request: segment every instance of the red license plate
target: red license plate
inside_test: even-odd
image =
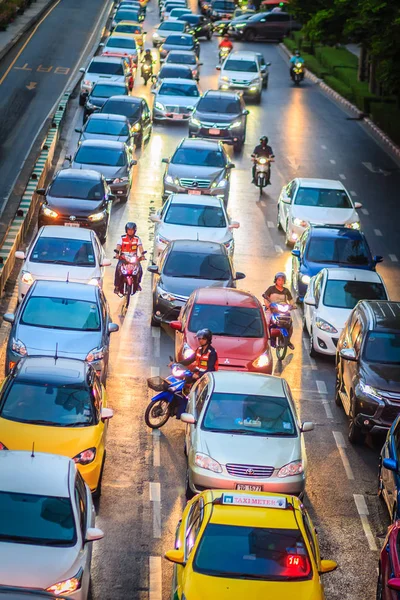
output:
[[[199,190],[188,190],[188,194],[195,195],[201,195],[201,191]]]
[[[219,129],[211,128],[213,129],[209,129],[209,134],[214,135],[219,135],[220,133],[220,129]]]
[[[185,115],[179,114],[173,114],[173,118],[176,119],[183,119],[183,116]]]

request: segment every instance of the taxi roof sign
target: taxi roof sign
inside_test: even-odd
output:
[[[286,497],[258,495],[254,494],[247,494],[225,493],[222,496],[222,505],[245,506],[270,508],[287,509],[287,501]]]

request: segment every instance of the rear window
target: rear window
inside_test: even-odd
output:
[[[342,237],[324,239],[317,237],[310,240],[307,252],[307,260],[313,262],[327,264],[335,264],[355,266],[359,266],[368,265],[370,261],[370,255],[365,241],[361,238],[353,239]]]
[[[139,18],[139,11],[133,10],[127,10],[123,9],[125,10],[118,10],[114,17],[114,20],[118,22],[119,21],[137,21]]]
[[[138,25],[120,23],[115,29],[115,32],[124,33],[141,34],[142,32],[142,28]]]
[[[201,98],[197,106],[197,111],[219,114],[239,114],[241,111],[240,101],[230,98],[206,96],[206,97]]]
[[[169,35],[166,39],[165,44],[172,45],[191,46],[193,45],[193,41],[190,37],[184,36],[173,35]]]
[[[158,30],[180,31],[184,31],[185,27],[185,25],[186,24],[173,21],[165,21],[159,26]]]
[[[228,12],[234,12],[236,6],[233,2],[229,2],[217,0],[212,2],[212,8],[216,10],[224,10]]]
[[[224,213],[221,207],[190,204],[170,204],[170,205],[163,221],[167,224],[179,225],[193,227],[225,228],[227,225]]]
[[[123,95],[127,94],[126,87],[121,85],[114,85],[96,84],[91,92],[91,96],[99,98],[108,98],[114,95]]]
[[[92,133],[104,135],[119,136],[128,136],[129,132],[128,126],[125,122],[121,121],[115,121],[107,119],[102,120],[100,119],[89,119],[86,126],[84,131],[87,133]]]
[[[261,338],[265,335],[263,322],[258,308],[248,308],[231,306],[202,304],[196,304],[192,311],[189,324],[189,331],[195,332],[204,327],[206,322],[214,335],[218,335],[230,337]]]
[[[353,208],[350,199],[344,190],[310,188],[300,187],[295,197],[294,202],[295,205],[327,208],[338,208],[349,209]]]
[[[100,315],[97,304],[93,302],[71,299],[34,296],[29,298],[21,317],[21,324],[41,328],[81,331],[100,331],[101,327]]]
[[[79,164],[88,164],[100,166],[125,166],[127,161],[125,152],[115,149],[90,147],[80,146],[73,161]]]
[[[192,71],[189,67],[185,68],[181,67],[180,68],[176,68],[172,66],[164,66],[160,71],[158,77],[159,80],[170,78],[193,79],[193,75]]]
[[[122,102],[117,100],[109,100],[102,106],[102,112],[110,114],[116,114],[125,116],[131,119],[139,118],[141,111],[141,103],[126,102]]]
[[[206,254],[194,252],[186,252],[172,251],[169,255],[165,264],[163,272],[164,276],[184,278],[220,281],[227,281],[231,276],[230,264],[227,256],[220,254]]]
[[[161,86],[158,92],[161,95],[166,96],[189,97],[199,97],[199,93],[196,83],[192,84],[174,83],[166,81]]]
[[[55,264],[85,267],[93,267],[96,263],[93,245],[91,241],[85,241],[73,239],[57,238],[40,237],[33,248],[29,258],[30,262],[36,263]]]
[[[257,63],[253,61],[229,59],[225,63],[224,70],[229,71],[245,72],[258,73],[258,68]]]
[[[124,76],[124,71],[122,63],[108,62],[107,61],[101,62],[97,61],[90,64],[87,72],[90,73],[102,74],[119,75]]]
[[[75,180],[69,178],[57,177],[50,186],[47,195],[56,198],[69,198],[100,201],[104,197],[105,189],[102,181],[96,182],[92,180],[79,179]]]
[[[196,56],[193,54],[184,54],[172,53],[170,52],[167,57],[166,60],[167,63],[186,64],[192,65],[196,64]]]
[[[386,300],[387,296],[383,284],[371,282],[350,281],[328,280],[325,289],[323,302],[325,306],[346,309],[353,309],[360,300]]]
[[[106,47],[109,48],[109,47],[113,48],[136,49],[136,43],[134,39],[129,37],[125,38],[118,38],[110,37],[106,43]]]
[[[178,148],[173,156],[171,160],[171,164],[177,164],[193,166],[201,166],[221,168],[225,168],[225,161],[222,152],[199,148]]]

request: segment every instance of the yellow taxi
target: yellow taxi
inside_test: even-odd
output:
[[[146,34],[147,32],[143,31],[143,26],[133,21],[120,21],[116,26],[113,33],[120,35],[121,34],[127,34],[131,35],[134,39],[136,43],[138,50],[142,51],[144,46]]]
[[[321,560],[316,533],[306,509],[297,497],[271,493],[209,490],[196,495],[186,506],[177,530],[175,548],[165,553],[165,558],[174,563],[174,570],[171,599],[176,600],[202,600],[210,598],[221,600],[242,600],[247,597],[253,600],[321,600],[325,598],[320,576],[335,569],[338,565],[332,560]]]
[[[74,359],[45,357],[25,357],[12,370],[1,386],[0,393],[0,450],[25,450],[64,455],[73,459],[86,482],[94,495],[100,495],[102,474],[105,458],[106,437],[108,421],[113,415],[113,411],[107,407],[106,393],[94,369],[86,362]]]

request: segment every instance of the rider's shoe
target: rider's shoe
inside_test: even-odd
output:
[[[292,350],[296,349],[295,348],[295,346],[290,342],[289,344],[288,342],[288,347]]]

